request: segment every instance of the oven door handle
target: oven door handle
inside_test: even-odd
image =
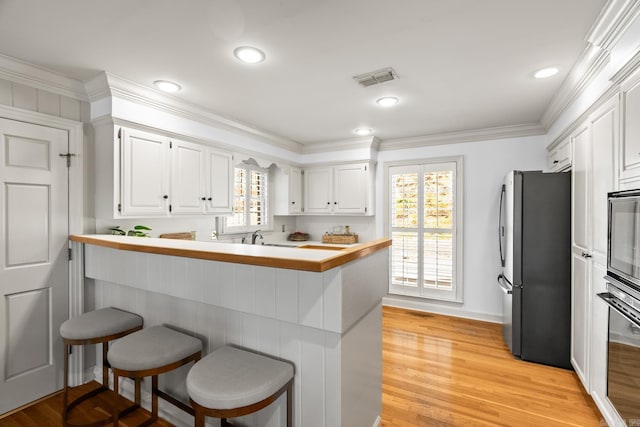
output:
[[[615,305],[610,301],[616,300],[620,300],[613,295],[607,292],[597,294],[597,296],[601,298],[610,308],[614,310],[628,321],[633,325],[640,327],[640,321],[631,316]]]
[[[501,274],[497,277],[497,281],[502,292],[503,292],[508,295],[512,295],[512,288],[506,281],[503,275]]]

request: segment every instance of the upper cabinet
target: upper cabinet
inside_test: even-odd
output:
[[[371,164],[367,163],[349,164],[309,168],[305,169],[303,181],[304,185],[304,214],[350,214],[373,215],[373,181],[374,177]]]
[[[273,188],[274,196],[274,215],[297,215],[302,213],[303,204],[302,195],[302,169],[295,167],[285,167],[284,168],[274,167],[273,172],[273,180],[274,184]]]
[[[640,177],[640,123],[637,119],[640,115],[640,71],[637,71],[626,81],[621,86],[622,137],[622,141],[620,153],[620,180],[627,180]]]
[[[230,153],[217,150],[205,144],[183,141],[157,134],[132,128],[115,126],[111,123],[96,124],[96,216],[104,218],[135,217],[166,217],[174,215],[196,215],[209,213],[222,214],[232,212],[232,157]]]
[[[550,171],[555,172],[565,171],[571,169],[572,164],[571,159],[571,138],[567,137],[566,139],[561,142],[556,146],[549,151],[548,156],[548,164],[547,166]]]
[[[119,173],[114,168],[113,175],[119,174],[121,182],[120,190],[121,195],[117,208],[121,216],[163,216],[168,212],[169,202],[169,148],[170,142],[168,138],[137,130],[121,128],[119,134],[121,157],[120,161],[121,169]]]

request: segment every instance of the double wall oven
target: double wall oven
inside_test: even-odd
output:
[[[628,426],[640,425],[640,191],[631,191],[610,193],[608,199],[608,222],[607,292],[599,295],[609,306],[607,381],[607,397]]]

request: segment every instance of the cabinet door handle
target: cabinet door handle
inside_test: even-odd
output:
[[[166,199],[164,200],[168,199],[168,195],[163,195],[163,199]]]
[[[291,204],[294,205],[295,205],[295,201],[292,201]]]
[[[327,205],[330,205],[330,202],[327,202]]]
[[[202,197],[201,200],[204,201],[207,199],[204,197]]]
[[[208,197],[207,201],[208,199],[208,201],[212,201],[212,197]]]
[[[587,259],[592,258],[592,255],[588,253],[584,252],[582,252],[581,256]]]
[[[334,202],[334,205],[337,205],[337,202]]]
[[[560,162],[558,160],[554,160],[553,163],[553,164],[557,164]]]

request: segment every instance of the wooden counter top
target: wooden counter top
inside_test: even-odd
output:
[[[323,272],[374,253],[391,245],[391,239],[383,238],[338,250],[333,249],[327,250],[320,249],[292,248],[269,246],[214,242],[208,242],[106,235],[71,235],[70,240],[77,242],[123,250],[218,261],[315,272]]]

